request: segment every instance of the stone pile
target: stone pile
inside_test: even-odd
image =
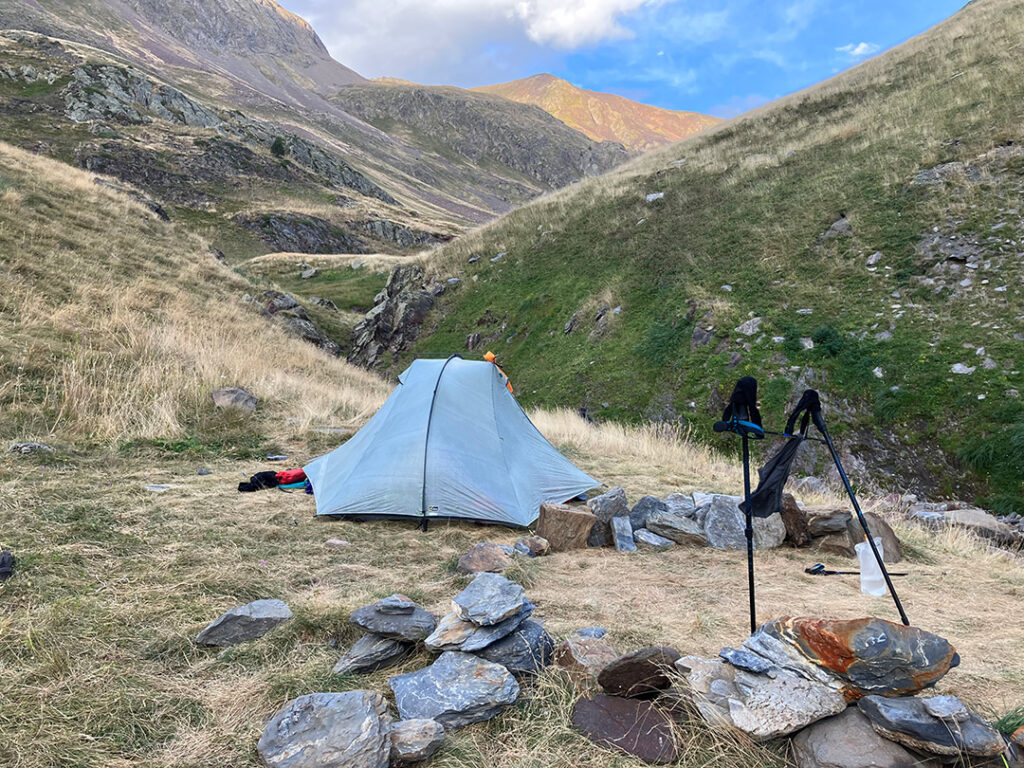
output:
[[[794,547],[812,547],[822,555],[834,555],[851,558],[856,556],[855,545],[865,540],[864,530],[859,520],[853,512],[845,507],[831,506],[801,506],[791,494],[784,494],[781,514],[786,530],[786,542]],[[880,516],[870,511],[863,513],[874,538],[881,539],[884,562],[891,564],[903,560],[902,545],[889,524]]]
[[[939,530],[951,527],[963,529],[990,541],[996,546],[1006,548],[1012,551],[1024,549],[1024,522],[1019,515],[1005,517],[1001,519],[986,511],[963,502],[953,501],[933,503],[919,502],[910,497],[906,513],[907,519],[930,529]]]

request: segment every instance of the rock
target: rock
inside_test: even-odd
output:
[[[983,538],[1004,544],[1012,544],[1017,540],[1012,528],[999,520],[991,514],[978,508],[969,507],[949,510],[943,513],[947,523],[956,527],[963,528]]]
[[[773,674],[756,674],[737,667],[723,660],[688,656],[676,661],[676,668],[685,676],[693,695],[694,704],[707,722],[713,725],[731,725],[743,731],[756,741],[763,742],[793,733],[810,724],[843,711],[848,704],[840,692],[821,682],[807,679],[785,669],[775,669]]]
[[[745,336],[751,336],[755,334],[759,331],[763,321],[761,317],[755,317],[746,321],[736,328],[735,331]]]
[[[482,627],[470,621],[464,620],[455,612],[448,614],[441,619],[434,631],[424,642],[427,648],[433,651],[459,650],[465,652],[473,652],[485,648],[510,634],[533,613],[534,605],[528,600],[524,600],[522,608],[514,615],[494,625]]]
[[[371,633],[367,633],[358,639],[353,645],[339,660],[333,669],[334,674],[341,675],[353,673],[370,672],[396,663],[404,657],[412,648],[414,644]]]
[[[259,399],[248,390],[238,387],[228,387],[213,391],[211,395],[215,407],[223,409],[234,409],[249,413],[254,413]]]
[[[554,641],[540,623],[527,619],[505,637],[489,645],[477,653],[480,657],[503,666],[516,676],[534,674],[550,663],[554,648]]]
[[[213,474],[212,471],[206,468],[200,468],[196,471],[197,476],[208,476]]]
[[[853,235],[852,228],[849,221],[844,215],[837,219],[819,239],[823,240],[839,237],[848,237]]]
[[[864,512],[865,519],[873,537],[882,540],[883,556],[883,562],[887,564],[895,564],[903,560],[902,545],[890,525],[880,516],[872,512]],[[847,535],[852,543],[858,543],[865,540],[863,528],[857,516],[852,516],[847,526]],[[854,551],[850,556],[856,556]]]
[[[613,517],[611,521],[611,527],[612,537],[616,550],[620,552],[632,552],[637,550],[629,517],[624,515],[623,517]]]
[[[556,647],[554,653],[554,660],[555,664],[572,672],[582,674],[596,678],[607,665],[619,657],[619,653],[600,636],[589,636],[581,635],[577,632],[572,634],[568,639]]]
[[[791,494],[785,493],[782,498],[781,516],[786,529],[786,536],[785,541],[794,547],[803,547],[810,543],[812,538],[808,529],[806,516]]]
[[[967,366],[962,363],[956,363],[951,367],[950,371],[955,374],[964,375],[969,375],[974,373],[977,367],[973,366]]]
[[[707,540],[704,534],[702,525],[696,520],[690,517],[675,513],[666,508],[665,510],[652,512],[647,521],[648,529],[656,535],[669,539],[676,543],[695,546],[707,546]]]
[[[389,684],[394,693],[398,711],[403,719],[431,718],[448,728],[457,728],[473,723],[488,720],[516,701],[520,689],[511,673],[504,667],[469,654],[449,651],[444,653],[431,665],[424,669],[390,678]]]
[[[352,350],[348,356],[348,362],[366,367],[370,367],[408,348],[417,337],[423,322],[434,305],[437,298],[424,286],[425,275],[422,266],[415,264],[399,264],[392,269],[385,287],[375,298],[374,306],[353,330],[352,341]]]
[[[310,267],[310,268],[303,270],[300,275],[301,279],[310,279],[319,276],[320,272],[318,269]]]
[[[458,573],[467,574],[481,572],[499,572],[503,571],[512,565],[512,560],[499,545],[488,542],[475,545],[458,559],[457,569]]]
[[[335,312],[339,311],[338,306],[332,301],[325,298],[314,296],[310,296],[309,299],[310,304]]]
[[[965,754],[974,757],[991,757],[1001,754],[1006,748],[1005,742],[999,733],[977,715],[969,712],[966,720],[953,724],[933,716],[926,710],[925,700],[915,697],[892,698],[876,695],[868,695],[858,702],[859,709],[867,717],[875,731],[883,737],[907,747],[927,753],[951,757],[960,757]]]
[[[531,536],[518,539],[514,546],[514,550],[518,553],[530,558],[548,555],[550,549],[550,544],[548,540],[541,536]]]
[[[848,533],[845,532],[837,534],[830,534],[815,540],[815,551],[821,554],[835,555],[843,557],[852,558],[856,556],[856,551]],[[860,539],[863,540],[863,532]]]
[[[657,193],[650,193],[645,195],[646,202],[651,203],[660,200],[664,198],[664,192],[659,192]]]
[[[764,624],[744,642],[744,648],[767,659],[779,667],[811,680],[817,680],[841,691],[851,702],[869,693],[892,696],[912,694],[934,684],[960,661],[955,649],[943,638],[915,627],[907,627],[877,618],[842,620],[785,617]]]
[[[293,617],[293,613],[283,601],[275,599],[263,599],[230,609],[202,630],[194,639],[197,644],[222,647],[230,646],[256,639],[266,634],[279,624]]]
[[[599,639],[605,637],[608,631],[603,627],[597,626],[592,627],[580,628],[575,630],[572,634],[576,636],[588,638],[595,638]]]
[[[797,733],[792,740],[793,753],[798,768],[940,768],[941,763],[933,760],[923,760],[896,743],[882,737],[875,732],[867,718],[855,707],[850,707],[840,714],[817,722]]]
[[[44,443],[38,442],[21,442],[11,445],[9,452],[26,455],[35,453],[46,452],[52,453],[55,450],[50,446]]]
[[[674,762],[679,757],[679,749],[674,740],[672,722],[668,715],[654,707],[650,702],[598,694],[592,697],[579,699],[573,708],[572,719],[573,728],[599,745],[614,748],[636,757],[649,764],[665,764]]]
[[[866,262],[867,266],[876,266],[880,262],[882,258],[882,254],[879,250],[867,257]]]
[[[942,695],[921,699],[926,712],[937,719],[953,722],[963,722],[970,719],[970,713],[960,700],[956,696]]]
[[[394,595],[384,600],[358,609],[349,617],[351,622],[369,632],[390,638],[412,642],[422,640],[432,633],[436,624],[434,617],[423,609],[414,605],[411,613],[393,613],[396,600]]]
[[[321,331],[310,320],[292,316],[283,316],[280,322],[286,330],[307,342],[335,357],[341,356],[341,348],[336,342]]]
[[[629,514],[629,519],[633,530],[636,530],[647,527],[647,520],[651,513],[655,511],[667,511],[668,507],[665,501],[653,496],[644,495],[633,507]]]
[[[673,681],[670,676],[674,662],[680,658],[679,652],[672,648],[661,646],[651,646],[631,652],[608,663],[596,678],[603,689],[610,694],[628,697],[643,697],[650,696],[670,687]]]
[[[351,691],[343,693],[315,693],[297,697],[282,707],[267,724],[257,746],[258,753],[264,764],[271,768],[388,768],[390,752],[390,720],[385,699],[378,694],[368,691]]]
[[[641,528],[633,532],[634,540],[638,549],[643,549],[664,550],[674,548],[675,542],[670,539],[659,535],[645,528]]]
[[[145,487],[146,490],[155,493],[162,493],[170,490],[173,486],[162,484],[147,484]]]
[[[816,537],[845,531],[852,517],[852,513],[845,509],[836,507],[805,507],[804,512],[807,519],[807,527],[810,534]]]
[[[442,724],[432,719],[413,719],[396,722],[392,725],[390,731],[390,752],[391,766],[406,765],[422,762],[430,758],[443,744],[445,732]]]
[[[324,544],[325,548],[335,550],[339,550],[351,548],[353,544],[345,540],[333,538],[326,540]]]
[[[572,507],[566,504],[544,503],[540,505],[540,512],[537,527],[537,535],[548,540],[552,552],[563,552],[586,547],[588,536],[596,521],[595,515],[586,507]]]
[[[627,517],[630,513],[624,489],[620,485],[605,493],[588,500],[587,505],[596,518],[588,536],[587,545],[591,547],[600,547],[607,546],[612,543],[611,532],[611,518],[616,517]]]
[[[715,495],[704,523],[704,533],[710,546],[719,549],[746,550],[745,517],[732,496]],[[780,514],[776,513],[766,518],[753,518],[753,539],[755,549],[766,549],[778,547],[785,539],[786,529]]]
[[[525,591],[523,587],[497,574],[485,572],[478,574],[468,586],[453,599],[453,609],[461,619],[483,626],[490,626],[501,622],[513,616],[521,610],[525,601]]]
[[[725,647],[719,653],[719,657],[723,659],[739,669],[756,674],[767,674],[775,667],[772,663],[755,654],[742,650],[735,649],[730,647]]]
[[[673,493],[665,498],[664,502],[669,512],[674,514],[697,519],[697,512],[695,502],[692,496],[687,494]]]

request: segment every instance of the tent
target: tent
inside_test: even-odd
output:
[[[412,518],[420,520],[458,518],[518,527],[530,525],[536,518],[542,501],[565,501],[599,484],[577,468],[541,435],[506,386],[507,380],[496,365],[483,361],[469,361],[457,356],[444,360],[418,359],[399,376],[399,385],[368,423],[339,448],[312,461],[304,470],[313,487],[318,515],[376,518]]]

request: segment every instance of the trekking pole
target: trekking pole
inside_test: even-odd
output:
[[[748,434],[744,433],[742,437],[742,448],[745,506],[745,532],[747,548],[748,580],[749,606],[751,634],[757,630],[755,602],[754,553],[750,479]]]
[[[875,559],[879,566],[890,594],[900,615],[902,622],[905,626],[910,626],[910,622],[892,583],[889,573],[877,548],[865,517],[861,509],[824,421],[819,410],[813,414],[815,425],[821,433],[829,450],[842,482],[853,506]]]

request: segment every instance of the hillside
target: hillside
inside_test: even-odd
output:
[[[912,489],[929,496],[971,496],[1001,511],[1024,508],[1024,404],[1021,400],[1024,314],[1024,220],[1020,201],[1024,185],[1024,83],[1019,76],[1018,43],[1024,28],[1024,4],[1010,0],[978,0],[926,34],[816,87],[520,209],[429,257],[427,269],[440,278],[458,277],[462,282],[443,297],[409,355],[442,355],[492,347],[529,405],[584,407],[595,419],[669,420],[706,436],[739,374],[759,376],[765,411],[778,426],[785,408],[809,384],[825,394],[829,416],[859,481]]]
[[[719,118],[694,112],[668,110],[636,102],[616,95],[583,89],[550,74],[542,74],[496,85],[479,87],[472,90],[497,95],[516,102],[536,105],[568,125],[596,141],[617,141],[633,152],[642,152],[678,141],[722,122]]]

